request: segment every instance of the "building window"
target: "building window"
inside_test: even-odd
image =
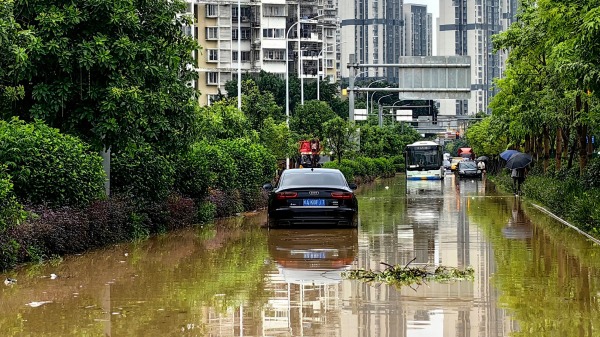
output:
[[[210,62],[217,62],[219,58],[218,57],[218,50],[216,49],[208,49],[207,51],[208,59],[206,59]]]
[[[285,50],[281,50],[277,49],[278,50],[271,50],[267,49],[263,52],[264,54],[263,59],[269,61],[284,61],[285,59]]]
[[[206,73],[207,77],[207,84],[210,85],[217,85],[218,83],[219,73],[217,72],[208,72]]]
[[[206,27],[206,39],[209,40],[214,40],[218,39],[218,27]]]
[[[218,11],[218,6],[215,4],[207,4],[206,7],[206,17],[217,17]]]
[[[333,67],[333,60],[331,59],[327,59],[326,62],[326,66],[328,69],[332,69]]]
[[[209,102],[207,102],[209,106],[213,104],[217,101],[218,97],[218,95],[214,95],[208,94],[207,97],[207,101]]]
[[[251,29],[249,28],[241,28],[241,39],[244,40],[250,40],[251,36]],[[235,29],[232,29],[232,40],[237,40],[238,38],[238,32],[237,28],[233,28]]]
[[[283,17],[287,16],[287,14],[283,5],[264,5],[263,10],[263,16],[268,17]]]
[[[270,28],[266,28],[264,29],[263,30],[263,38],[283,39],[284,37],[285,39],[285,34],[284,29]]]
[[[250,60],[250,51],[242,51],[241,53],[242,57],[241,61],[244,62],[249,62]],[[232,54],[232,61],[238,61],[238,53],[237,51],[233,51]]]

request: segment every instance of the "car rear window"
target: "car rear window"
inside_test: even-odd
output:
[[[474,162],[469,161],[467,162],[461,162],[459,163],[459,167],[463,169],[476,169],[476,163]]]
[[[283,175],[280,181],[280,187],[295,186],[317,187],[322,186],[342,186],[346,187],[347,185],[346,181],[342,174],[337,172],[300,172],[296,173],[290,173]]]

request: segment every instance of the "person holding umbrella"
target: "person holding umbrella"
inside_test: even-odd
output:
[[[521,186],[525,180],[526,174],[526,168],[532,161],[532,156],[528,154],[519,152],[514,154],[509,158],[505,167],[512,170],[511,175],[512,180],[513,178],[513,188],[515,195],[521,195]]]
[[[525,177],[526,173],[525,168],[514,168],[516,169],[512,169],[511,176],[511,177],[513,181],[513,190],[516,196],[520,195],[521,193],[521,186],[525,179]]]

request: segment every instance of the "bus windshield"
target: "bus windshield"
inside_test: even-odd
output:
[[[406,167],[408,170],[413,169],[439,169],[442,165],[442,154],[438,146],[421,146],[407,147],[406,163]]]

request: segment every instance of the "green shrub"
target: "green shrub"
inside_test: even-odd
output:
[[[211,221],[215,218],[216,212],[216,205],[211,202],[207,201],[203,201],[205,202],[200,203],[198,207],[197,214],[197,221],[203,223]]]
[[[119,153],[112,153],[111,174],[111,187],[115,193],[121,193],[143,202],[152,202],[161,201],[167,198],[173,187],[175,171],[172,162],[167,158],[158,154],[148,145],[138,145],[132,144],[123,151]]]
[[[203,142],[194,145],[190,151],[179,156],[176,163],[175,183],[175,190],[184,195],[199,200],[204,199],[208,194],[208,189],[216,179],[215,173],[211,171],[211,159],[210,152],[207,148],[208,144]]]
[[[219,141],[218,144],[223,152],[228,153],[235,164],[236,172],[233,188],[238,190],[244,210],[252,210],[265,206],[261,196],[258,192],[263,183],[273,180],[277,166],[276,158],[263,146],[247,138],[232,139]]]
[[[582,177],[582,183],[588,188],[600,188],[600,158],[594,158],[587,164],[586,168]]]
[[[381,175],[381,172],[379,172],[377,166],[373,160],[373,159],[366,157],[358,157],[355,161],[359,164],[362,169],[362,176],[377,176]]]
[[[0,235],[0,272],[14,267],[19,261],[19,250],[20,246],[17,241],[10,237],[6,235]]]
[[[254,189],[259,187],[267,181],[271,181],[275,173],[277,166],[276,158],[263,146],[252,141],[246,138],[239,138],[237,139],[223,140],[219,142],[222,150],[230,154],[236,165],[237,171],[235,188],[242,189]]]
[[[223,147],[218,144],[213,144],[203,141],[194,146],[208,158],[209,166],[210,188],[228,191],[235,189],[238,177],[237,165],[230,153],[227,152]]]
[[[102,165],[102,159],[100,155],[90,152],[90,147],[76,137],[62,134],[56,129],[47,126],[39,121],[32,123],[26,123],[17,119],[8,122],[0,120],[0,162],[5,163],[14,185],[14,192],[20,202],[26,203],[39,204],[45,203],[53,206],[81,206],[104,196],[104,185],[106,178]]]
[[[18,224],[26,218],[26,213],[24,212],[21,204],[19,204],[13,192],[13,185],[10,179],[10,175],[6,171],[6,166],[0,164],[0,235],[10,226]]]
[[[399,155],[389,158],[391,159],[394,166],[396,172],[404,172],[405,170],[405,160],[404,156],[400,155]]]

